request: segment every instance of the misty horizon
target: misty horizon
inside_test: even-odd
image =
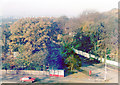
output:
[[[66,1],[62,0],[57,1],[55,0],[49,0],[51,1],[47,0],[42,1],[40,0],[22,0],[18,1],[14,0],[2,0],[2,3],[0,3],[1,7],[0,12],[0,16],[8,16],[25,17],[32,17],[30,16],[40,17],[44,16],[51,17],[55,17],[64,16],[71,17],[75,17],[79,16],[82,12],[87,10],[91,10],[99,12],[106,12],[111,10],[115,8],[118,8],[118,2],[119,2],[118,0],[104,1],[103,0],[99,1],[91,0],[92,1],[86,0],[82,1],[78,0],[64,0]]]

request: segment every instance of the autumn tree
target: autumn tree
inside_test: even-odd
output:
[[[13,24],[9,29],[11,30],[12,35],[10,37],[10,41],[9,46],[10,48],[13,52],[16,51],[20,53],[19,58],[23,57],[22,58],[22,59],[27,61],[24,63],[29,62],[29,63],[25,65],[30,68],[31,64],[33,65],[34,67],[36,62],[36,66],[41,64],[38,63],[45,64],[44,60],[45,60],[48,55],[47,52],[48,54],[48,47],[51,41],[54,42],[52,41],[58,42],[57,37],[57,36],[60,32],[60,28],[57,22],[54,18],[50,19],[51,18],[23,18],[25,19],[21,19]]]

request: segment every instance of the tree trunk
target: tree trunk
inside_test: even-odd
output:
[[[100,62],[102,62],[102,56],[100,56]]]
[[[73,69],[73,64],[71,64],[71,72]]]

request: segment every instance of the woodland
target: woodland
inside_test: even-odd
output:
[[[113,9],[109,11],[101,13],[94,11],[85,11],[77,17],[68,18],[67,16],[53,17],[26,17],[19,19],[3,19],[2,24],[0,27],[2,30],[2,35],[1,40],[2,44],[2,69],[23,70],[40,70],[45,66],[49,66],[49,68],[60,69],[76,70],[80,70],[81,64],[81,62],[80,55],[76,54],[73,50],[73,48],[80,50],[84,52],[89,53],[101,58],[105,58],[105,54],[109,60],[118,61],[119,57],[117,54],[118,54],[118,32],[119,34],[118,25],[119,20],[118,15],[118,9]],[[18,53],[16,57],[14,57],[14,52]]]

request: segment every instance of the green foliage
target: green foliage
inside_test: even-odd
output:
[[[10,64],[8,63],[3,63],[2,65],[2,69],[9,70],[10,68]]]
[[[76,54],[73,50],[70,43],[64,43],[63,47],[62,48],[62,56],[64,57],[62,57],[64,61],[65,66],[63,66],[67,69],[72,71],[73,69],[80,70],[81,64],[81,60],[79,56],[79,55]]]
[[[73,69],[80,70],[81,65],[81,61],[80,58],[76,57],[76,56],[71,54],[70,56],[66,58],[65,63],[66,64],[68,65],[68,69],[71,69],[72,72]]]

